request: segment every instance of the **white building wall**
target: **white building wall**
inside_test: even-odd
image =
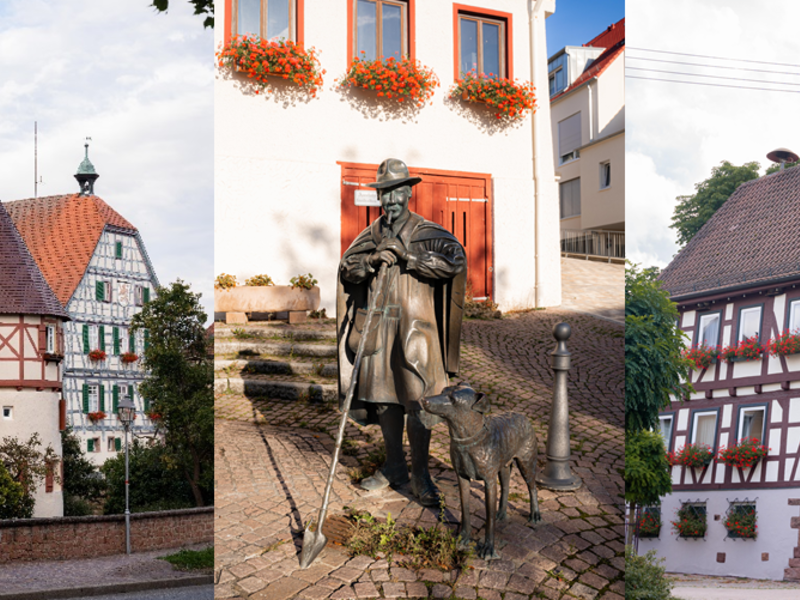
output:
[[[495,300],[505,309],[530,304],[534,295],[534,201],[532,124],[530,116],[514,126],[499,130],[492,114],[483,107],[445,98],[454,80],[453,8],[451,3],[416,3],[416,58],[436,72],[442,83],[429,105],[401,116],[391,103],[380,103],[370,91],[357,90],[341,93],[333,81],[345,74],[347,66],[345,5],[324,0],[305,1],[305,46],[319,49],[322,67],[327,70],[324,86],[314,100],[282,81],[274,86],[284,97],[247,94],[242,89],[240,77],[218,71],[215,89],[215,272],[235,274],[240,282],[253,274],[267,273],[280,285],[299,273],[311,272],[320,282],[322,305],[330,311],[334,305],[341,232],[340,190],[341,169],[337,161],[376,164],[391,156],[403,160],[412,167],[492,174],[494,181]],[[491,0],[481,6],[513,13],[513,70],[515,78],[531,78],[528,2]],[[544,241],[540,255],[543,281],[561,280],[556,238]],[[549,178],[541,184],[543,200],[554,205],[539,212],[557,230],[557,193],[551,169]],[[542,305],[560,304],[560,284],[542,296]],[[217,44],[221,44],[227,24],[220,13],[215,34]],[[541,62],[546,90],[546,54],[542,54]]]

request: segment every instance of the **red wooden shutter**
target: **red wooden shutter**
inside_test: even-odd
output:
[[[39,332],[38,341],[38,355],[42,356],[46,353],[47,349],[47,326],[43,323],[38,326],[38,334]]]

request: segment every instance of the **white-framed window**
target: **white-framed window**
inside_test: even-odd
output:
[[[135,306],[142,306],[147,303],[150,299],[150,291],[149,286],[137,285],[135,289]]]
[[[559,184],[560,218],[563,219],[581,215],[580,188],[580,178],[576,178],[571,180],[563,182]]]
[[[788,329],[793,332],[800,330],[800,299],[790,301],[788,315],[789,313]]]
[[[91,350],[100,349],[99,334],[99,327],[96,325],[90,325],[88,330],[89,332],[89,345]]]
[[[741,308],[739,315],[738,340],[740,342],[744,340],[759,336],[761,328],[761,319],[762,307],[760,306]]]
[[[749,438],[755,438],[759,443],[763,443],[765,430],[766,416],[766,406],[762,406],[744,407],[740,408],[739,417],[738,436],[738,440]]]
[[[233,0],[232,13],[232,30],[234,34],[245,35],[255,35],[270,40],[276,40],[280,39],[296,41],[296,0]]]
[[[109,303],[107,302],[111,302],[112,294],[112,282],[107,280],[98,280],[96,283],[95,298],[99,301]]]
[[[549,77],[549,94],[551,97],[563,90],[567,87],[568,76],[568,55],[565,53],[557,58],[550,61],[548,65]]]
[[[89,438],[87,441],[87,452],[94,453],[99,453],[101,450],[101,438],[97,437],[98,438]]]
[[[611,187],[611,161],[606,161],[599,164],[600,174],[599,190],[607,189]]]
[[[666,449],[669,450],[671,442],[674,419],[674,415],[659,415],[659,430],[663,440]]]
[[[717,411],[696,411],[693,415],[693,422],[691,439],[691,443],[696,444],[702,444],[708,446],[713,450],[715,446],[716,434]]]
[[[716,312],[714,313],[704,314],[700,316],[697,340],[697,347],[706,346],[713,347],[719,345],[719,337],[721,317],[721,313]]]
[[[581,145],[581,113],[579,112],[563,120],[558,123],[559,153],[559,164],[563,164],[572,160],[579,158],[579,148]]]
[[[3,406],[2,409],[2,413],[3,419],[10,420],[13,418],[13,408],[10,406]]]
[[[88,384],[88,412],[96,412],[100,410],[100,396],[99,385],[95,384]]]
[[[53,355],[56,351],[56,325],[46,325],[46,352]]]

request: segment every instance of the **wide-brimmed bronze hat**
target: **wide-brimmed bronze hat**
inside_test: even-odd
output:
[[[408,169],[405,163],[398,159],[391,158],[382,162],[377,171],[377,181],[366,184],[369,187],[380,189],[394,188],[406,185],[414,186],[423,180],[419,177],[410,177]]]

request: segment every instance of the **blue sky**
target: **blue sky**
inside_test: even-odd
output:
[[[556,0],[556,9],[554,14],[546,20],[548,57],[568,45],[579,46],[589,41],[610,25],[625,17],[625,0],[608,0],[600,1],[578,0]]]

